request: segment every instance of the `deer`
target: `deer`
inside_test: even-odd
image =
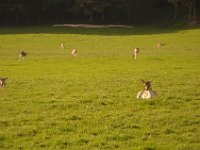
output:
[[[77,56],[77,49],[73,49],[71,52],[71,55],[75,57]]]
[[[74,49],[71,51],[71,55],[75,57],[76,55],[77,57],[77,51],[78,50]],[[61,43],[61,47],[62,49],[66,49],[65,45],[63,44],[65,43]]]
[[[7,78],[0,78],[0,87],[5,87],[6,84],[6,80],[9,78],[5,77]]]
[[[151,84],[153,80],[147,81],[141,80],[145,87],[145,89],[138,92],[137,97],[137,99],[151,99],[155,97],[156,96],[157,96],[156,92],[152,90]]]
[[[23,51],[21,51],[21,53],[19,55],[19,59],[17,60],[21,60],[22,57],[24,59],[27,55],[28,54]]]
[[[65,47],[64,43],[61,43],[61,48],[64,49],[65,49]]]
[[[132,54],[133,58],[137,59],[135,58],[137,58],[137,54],[141,53],[140,52],[140,48],[135,48]]]
[[[166,45],[166,43],[159,43],[157,44],[157,48],[158,48],[162,47]]]

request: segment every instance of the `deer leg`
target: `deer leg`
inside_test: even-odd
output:
[[[18,61],[22,60],[21,59],[21,56],[19,56]]]

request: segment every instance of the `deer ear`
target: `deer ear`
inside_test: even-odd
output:
[[[146,83],[144,80],[140,79],[140,80],[142,83]]]
[[[150,82],[153,82],[153,79],[151,79]]]

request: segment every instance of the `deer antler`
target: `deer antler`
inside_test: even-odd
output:
[[[143,82],[141,83],[145,83],[147,82],[142,79],[139,80]]]

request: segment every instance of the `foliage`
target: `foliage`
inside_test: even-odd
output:
[[[17,24],[32,23],[68,22],[78,20],[84,21],[84,17],[87,17],[90,22],[109,23],[136,23],[146,18],[152,13],[156,14],[161,13],[164,7],[168,7],[169,3],[174,4],[175,8],[178,8],[178,4],[181,7],[189,7],[190,11],[188,13],[189,19],[199,16],[200,11],[199,10],[200,6],[200,2],[196,0],[153,0],[149,1],[143,0],[85,0],[25,0],[14,0],[12,1],[8,0],[6,1],[0,1],[0,14],[1,24],[9,24],[13,23]],[[177,13],[178,9],[175,10],[175,18],[177,18]],[[170,14],[171,9],[167,10]],[[152,19],[150,17],[149,21]],[[154,18],[156,17],[154,14]]]

